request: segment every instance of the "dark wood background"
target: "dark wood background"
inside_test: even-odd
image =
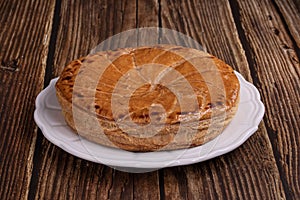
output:
[[[300,69],[299,65],[300,51],[300,0],[191,0],[187,1],[173,0],[88,0],[46,0],[0,0],[0,120],[0,199],[223,199],[300,199],[300,142],[299,79]],[[232,66],[257,87],[261,95],[266,108],[266,112],[257,132],[240,147],[230,153],[208,161],[187,166],[174,167],[143,174],[133,174],[117,171],[103,165],[86,161],[68,154],[45,139],[33,120],[34,102],[37,95],[49,82],[51,78],[57,77],[66,64],[76,58],[86,55],[96,45],[110,36],[132,28],[149,26],[164,27],[179,31],[190,36],[205,46],[208,52],[222,59]]]

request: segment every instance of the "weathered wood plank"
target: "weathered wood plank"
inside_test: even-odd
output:
[[[300,93],[299,87],[300,77],[299,59],[297,56],[291,40],[276,8],[272,2],[264,0],[259,2],[253,1],[237,1],[240,9],[241,22],[244,29],[245,35],[250,47],[249,52],[253,60],[251,67],[256,75],[256,84],[259,88],[266,107],[265,123],[272,143],[275,156],[277,162],[287,198],[292,199],[299,199],[300,195],[300,187],[299,183],[300,177],[299,166],[300,150],[299,146],[300,130],[299,124],[300,118],[300,101],[299,97]]]
[[[53,60],[53,76],[57,76],[66,64],[72,60],[85,55],[99,43],[108,37],[112,35],[128,28],[134,28],[136,23],[135,14],[135,4],[129,5],[128,1],[123,2],[103,1],[92,1],[84,2],[79,0],[75,0],[70,2],[62,1],[59,15],[61,16],[59,22],[55,49]],[[74,199],[78,198],[93,199],[101,198],[104,199],[113,198],[110,196],[117,195],[114,191],[122,191],[125,187],[132,187],[132,184],[128,186],[127,182],[131,178],[129,174],[124,173],[121,175],[116,176],[116,172],[108,167],[98,164],[85,161],[70,155],[53,145],[45,139],[43,139],[42,151],[44,155],[37,165],[40,166],[37,184],[36,199],[42,198],[47,199],[55,198],[56,199],[69,197]],[[132,189],[126,189],[127,195],[132,195]]]
[[[262,123],[257,132],[244,144],[236,150],[228,154],[206,162],[184,167],[178,167],[164,170],[164,190],[166,199],[188,198],[193,199],[279,199],[285,198],[279,174],[273,154],[272,149],[264,124]],[[171,28],[187,34],[203,44],[209,52],[224,60],[245,76],[251,82],[250,69],[235,26],[230,5],[228,1],[187,1],[189,2],[163,0],[161,4],[162,10],[162,23],[163,27]]]
[[[300,47],[300,12],[297,8],[295,2],[294,2],[291,0],[284,1],[276,0],[275,0],[276,4],[278,7],[284,18],[285,22],[286,22],[289,29],[288,31],[290,32],[298,47],[299,49]],[[298,1],[299,6],[300,5],[300,1]]]
[[[261,139],[265,133],[258,131],[243,146],[224,156],[219,157],[209,161],[184,167],[178,167],[164,170],[165,193],[166,199],[285,199],[285,195],[282,188],[277,168],[273,167],[275,160],[265,153],[269,151],[269,147],[265,143],[261,143]],[[250,150],[257,147],[257,143],[262,146],[256,151]]]
[[[34,0],[28,1],[0,1],[0,11],[1,15],[0,20],[1,27],[0,32],[0,117],[1,120],[0,127],[1,138],[0,143],[0,199],[26,199],[29,189],[33,164],[33,156],[36,143],[37,129],[33,119],[34,103],[36,96],[43,86],[44,75],[48,50],[49,39],[54,11],[55,1],[38,1]]]
[[[58,29],[59,37],[57,38],[53,73],[55,77],[62,71],[63,67],[72,60],[78,58],[78,57],[87,55],[90,51],[104,40],[116,34],[136,27],[136,6],[135,2],[127,1],[120,2],[95,0],[84,2],[78,0],[68,3],[63,2],[61,10],[61,20]]]
[[[150,199],[148,200],[155,199],[160,199],[160,187],[159,189],[161,183],[159,183],[159,175],[158,171],[154,171],[152,172],[136,174],[134,176],[134,199]]]
[[[200,43],[203,47],[203,49],[217,56],[221,59],[230,64],[248,80],[251,80],[248,64],[241,44],[238,40],[238,36],[234,24],[232,16],[228,11],[228,5],[224,1],[220,2],[213,1],[211,2],[202,2],[192,1],[182,2],[163,0],[162,3],[162,24],[164,28],[170,28],[185,34],[191,37]],[[228,15],[223,14],[225,11]],[[226,46],[230,45],[230,47]]]
[[[133,174],[117,171],[103,165],[90,162],[77,158],[56,147],[45,139],[43,141],[40,159],[36,165],[38,168],[36,199],[148,199],[159,199],[159,185],[158,172],[154,172],[145,174]],[[150,7],[146,6],[146,2],[136,3],[132,1],[86,1],[74,0],[70,2],[62,1],[60,13],[61,17],[59,21],[55,50],[53,58],[53,77],[58,75],[65,65],[72,60],[85,55],[99,43],[109,37],[120,32],[135,28],[137,24],[140,26],[157,26],[157,16],[150,15],[146,17],[144,11],[155,13],[156,11],[155,2],[149,2]],[[137,20],[141,17],[141,21]]]

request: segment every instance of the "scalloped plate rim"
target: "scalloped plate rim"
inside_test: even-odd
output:
[[[39,94],[36,99],[35,106],[36,104],[36,109],[34,113],[34,118],[37,124],[41,130],[44,136],[52,143],[69,153],[80,158],[94,162],[116,167],[141,168],[147,169],[152,168],[160,168],[183,165],[186,165],[204,161],[227,153],[237,148],[245,142],[258,128],[258,126],[263,117],[264,113],[264,106],[260,99],[260,95],[256,87],[251,83],[245,80],[243,76],[239,73],[235,71],[235,73],[239,79],[241,85],[248,89],[252,92],[251,97],[252,103],[254,102],[257,107],[257,111],[255,113],[251,113],[254,117],[252,123],[249,122],[247,131],[246,129],[242,135],[242,136],[238,137],[238,141],[225,148],[215,150],[201,157],[187,158],[183,157],[178,160],[174,161],[148,161],[136,159],[125,162],[124,161],[102,158],[100,162],[98,157],[96,158],[86,153],[76,150],[72,143],[64,141],[61,141],[56,138],[52,136],[52,131],[47,129],[48,124],[40,112],[44,111],[48,108],[45,104],[45,97],[51,92],[54,85],[58,78],[55,78],[51,80],[49,85],[43,90]],[[196,150],[204,146],[204,145],[184,150],[183,156],[190,155],[188,153]],[[132,155],[137,155],[140,157],[149,153],[140,153],[128,152],[129,157]],[[157,156],[163,152],[151,152],[151,154],[155,154]],[[165,151],[170,153],[182,150],[175,150],[171,151]],[[100,145],[102,149],[103,148],[111,148]],[[115,149],[111,151],[117,151]]]

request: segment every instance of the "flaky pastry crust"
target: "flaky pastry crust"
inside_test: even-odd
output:
[[[239,82],[231,67],[210,54],[194,49],[170,45],[156,45],[158,46],[119,49],[114,51],[104,51],[75,60],[66,66],[56,84],[57,97],[61,105],[63,114],[68,125],[80,135],[92,141],[102,145],[138,152],[179,149],[199,146],[217,137],[230,122],[236,113],[239,101],[239,93],[240,87]],[[174,88],[183,92],[187,86],[178,80],[173,80],[173,89],[161,83],[168,78],[168,67],[180,73],[194,93],[190,94],[197,100],[197,106],[182,106],[178,96],[173,92]],[[126,110],[115,108],[115,114],[112,107],[112,96],[116,94],[116,86],[122,91],[126,91],[136,80],[141,78],[146,79],[145,74],[153,77],[154,83],[149,81],[129,93],[130,99]],[[127,130],[122,129],[117,122],[121,119],[128,117],[136,126],[144,126],[151,123],[151,115],[160,118],[164,117],[163,126],[155,135],[147,136],[147,131],[142,133],[133,127],[129,134]],[[139,72],[133,74],[140,77],[131,76],[126,82],[119,84],[120,80],[133,69]],[[151,113],[149,109],[153,105],[161,105],[164,110]],[[80,76],[80,81],[87,84],[75,90],[76,80]],[[88,83],[93,81],[97,80],[96,88],[89,88]],[[94,96],[87,96],[86,90],[94,90]],[[161,69],[167,69],[163,71],[155,71],[153,65]],[[183,133],[178,135],[181,126],[185,126]],[[73,107],[79,108],[75,117]],[[99,133],[97,126],[101,126],[103,133]],[[101,76],[97,75],[98,70],[102,71]],[[93,104],[87,102],[91,97]],[[90,71],[89,75],[84,75],[86,71]],[[84,120],[88,118],[93,118],[93,120]],[[99,123],[93,125],[92,121]]]

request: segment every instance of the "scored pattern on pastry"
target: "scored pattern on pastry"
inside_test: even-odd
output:
[[[65,68],[56,84],[57,94],[67,124],[83,137],[100,144],[132,151],[150,151],[174,149],[178,149],[196,146],[206,143],[220,134],[233,117],[237,109],[239,98],[239,83],[232,68],[222,61],[207,53],[194,49],[169,45],[158,45],[156,46],[120,49],[113,51],[99,52],[71,62]]]

